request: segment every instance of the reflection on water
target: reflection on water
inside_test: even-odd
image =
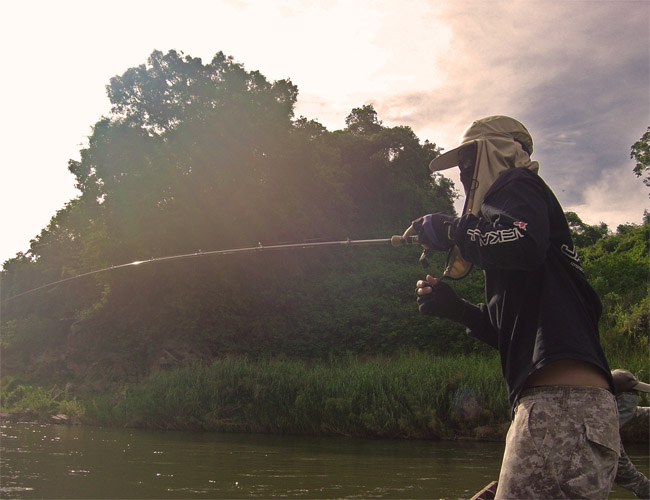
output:
[[[497,443],[367,440],[289,436],[171,432],[28,424],[3,424],[0,436],[1,498],[156,498],[364,498],[468,498],[498,475],[503,444]],[[645,445],[627,450],[637,465],[647,472],[648,460]],[[635,498],[624,490],[614,490],[610,498]]]

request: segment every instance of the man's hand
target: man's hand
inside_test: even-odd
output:
[[[465,301],[458,296],[450,285],[427,274],[426,280],[418,280],[416,289],[417,301],[420,313],[453,320],[459,322],[463,322],[464,305]]]
[[[416,283],[417,287],[416,289],[417,301],[420,313],[434,316],[445,319],[449,319],[462,324],[474,331],[480,331],[484,326],[483,315],[480,307],[469,302],[459,297],[450,285],[434,277],[427,275],[425,280],[420,280]]]
[[[457,219],[452,216],[443,213],[427,214],[414,221],[411,226],[418,236],[420,244],[426,248],[439,251],[445,251],[451,248],[454,244],[453,234],[455,230],[455,224]]]

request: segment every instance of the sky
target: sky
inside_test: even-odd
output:
[[[316,120],[332,131],[345,128],[345,118],[353,108],[372,103],[385,126],[410,126],[421,141],[429,140],[445,150],[455,147],[465,128],[478,118],[498,114],[510,115],[525,124],[536,143],[532,158],[540,163],[540,173],[566,210],[575,211],[588,225],[604,222],[614,231],[620,223],[639,223],[650,204],[647,187],[634,175],[630,149],[650,125],[650,1],[646,0],[297,0],[113,0],[109,2],[30,0],[3,3],[0,40],[4,47],[0,93],[2,98],[0,186],[0,263],[25,250],[60,208],[79,194],[67,165],[87,143],[92,127],[101,117],[111,115],[105,88],[111,78],[145,62],[154,49],[166,52],[173,49],[208,63],[219,50],[243,64],[248,71],[259,70],[268,80],[290,79],[300,90],[294,115]],[[448,175],[460,187],[456,173]]]

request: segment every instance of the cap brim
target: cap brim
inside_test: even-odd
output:
[[[459,146],[451,150],[438,156],[431,161],[429,165],[429,169],[433,172],[437,172],[458,166],[459,162],[459,153],[463,146]]]
[[[650,393],[650,384],[642,382],[637,382],[637,384],[632,388],[635,390],[643,392]]]

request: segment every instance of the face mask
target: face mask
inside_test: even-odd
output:
[[[476,160],[476,149],[477,151],[476,142],[470,144],[459,153],[459,159],[460,179],[465,191],[466,196],[470,193],[474,179]]]
[[[477,184],[476,173],[476,158],[477,146],[476,142],[471,142],[458,153],[458,166],[460,169],[460,178],[464,188],[466,196],[465,209],[464,207],[463,214],[467,212],[468,202],[473,197],[473,193]],[[459,280],[467,276],[474,265],[464,259],[458,247],[455,246],[448,252],[445,269],[443,276],[455,280]]]

